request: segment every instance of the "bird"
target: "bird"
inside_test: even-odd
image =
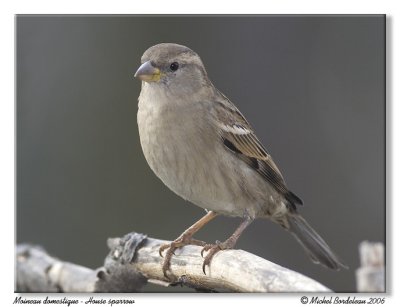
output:
[[[281,172],[247,120],[235,105],[221,92],[211,82],[201,59],[198,54],[188,47],[173,43],[160,43],[147,49],[141,58],[141,64],[133,76],[141,81],[141,89],[138,100],[137,122],[141,147],[147,163],[158,178],[171,190],[184,199],[206,210],[206,214],[170,243],[162,245],[159,249],[160,256],[164,257],[162,268],[164,276],[168,276],[171,260],[176,250],[186,245],[202,246],[201,255],[204,259],[202,267],[204,275],[214,255],[223,250],[233,249],[243,231],[257,218],[269,219],[291,233],[306,251],[312,261],[334,270],[346,267],[322,238],[307,222],[300,214],[298,208],[304,202],[295,194],[289,190]],[[211,245],[192,236],[214,218],[221,215],[241,218],[242,222],[230,237],[223,242],[217,241]]]

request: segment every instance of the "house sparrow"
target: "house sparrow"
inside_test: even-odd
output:
[[[136,72],[135,77],[143,81],[139,99],[137,118],[141,144],[144,155],[150,167],[166,186],[183,198],[206,210],[207,214],[184,232],[175,241],[160,247],[160,255],[167,249],[163,265],[163,272],[166,277],[170,266],[170,260],[176,249],[189,244],[203,246],[201,254],[207,252],[203,264],[203,273],[216,253],[225,249],[232,249],[243,231],[255,218],[268,218],[293,234],[314,262],[336,270],[344,266],[325,242],[298,213],[296,206],[302,204],[302,200],[288,189],[281,173],[247,121],[234,104],[211,83],[200,57],[188,47],[170,43],[162,43],[149,48],[140,59],[142,64]],[[218,215],[240,217],[244,220],[230,238],[221,243],[210,244],[191,238],[197,231]]]

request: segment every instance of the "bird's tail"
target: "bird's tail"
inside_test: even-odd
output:
[[[323,265],[331,269],[338,270],[341,268],[348,268],[339,259],[317,232],[308,224],[306,220],[297,213],[293,212],[287,215],[287,219],[289,227],[288,231],[289,230],[306,251],[309,256],[314,263],[318,263]]]

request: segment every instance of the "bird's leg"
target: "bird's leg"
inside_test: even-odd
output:
[[[195,223],[186,230],[175,240],[168,244],[165,244],[160,247],[159,253],[162,258],[162,252],[167,249],[169,250],[166,253],[162,268],[164,276],[168,277],[166,272],[167,272],[170,266],[170,262],[175,250],[186,245],[192,245],[205,246],[206,244],[205,242],[198,240],[192,238],[192,236],[206,224],[218,215],[218,214],[210,210],[208,213]]]
[[[254,219],[249,217],[246,217],[246,218],[239,226],[231,236],[225,241],[221,243],[221,242],[217,241],[216,244],[205,244],[201,252],[202,257],[205,251],[209,251],[208,252],[204,260],[202,268],[205,275],[205,269],[208,264],[209,266],[214,255],[218,252],[222,250],[228,249],[232,249],[235,245],[240,236],[245,229],[251,224]]]

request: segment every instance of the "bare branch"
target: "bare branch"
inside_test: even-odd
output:
[[[42,248],[25,244],[17,245],[16,256],[17,263],[16,278],[17,283],[15,291],[22,292],[93,292],[96,279],[96,272],[87,268],[66,262],[61,261],[48,255]]]
[[[40,247],[25,244],[17,245],[16,254],[16,292],[138,292],[147,282],[145,278],[131,266],[126,266],[116,262],[110,262],[104,267],[94,270],[78,265],[63,261],[50,256]]]
[[[356,273],[357,281],[357,290],[360,292],[385,292],[385,277],[384,246],[382,243],[363,241],[359,246],[359,248],[361,267],[357,269]]]
[[[176,251],[176,255],[172,257],[170,275],[168,280],[162,273],[162,264],[164,259],[159,256],[159,247],[167,241],[150,238],[138,233],[131,233],[121,238],[108,239],[108,244],[111,251],[107,257],[103,268],[92,270],[58,260],[49,256],[42,250],[24,245],[17,247],[17,291],[30,291],[42,292],[46,291],[81,292],[134,292],[139,291],[146,281],[166,286],[185,285],[200,291],[243,292],[327,292],[331,290],[317,282],[299,273],[290,270],[242,250],[227,250],[219,252],[213,259],[210,267],[206,268],[206,276],[202,270],[203,259],[200,255],[201,248],[197,246],[186,246]],[[45,284],[50,287],[45,289]]]

